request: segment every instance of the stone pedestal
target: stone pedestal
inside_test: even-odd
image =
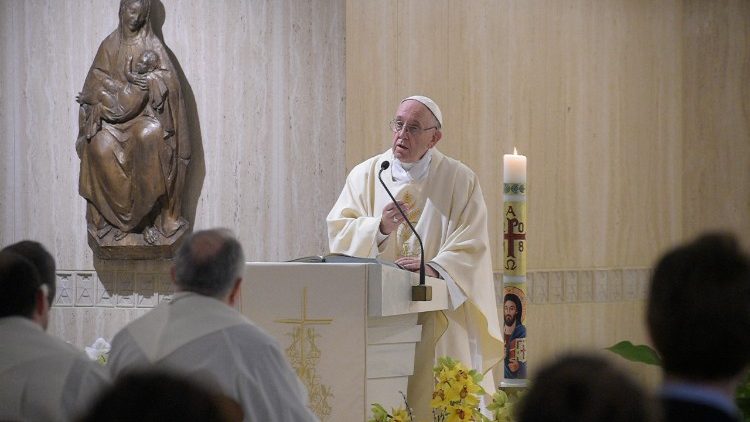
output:
[[[88,234],[88,243],[97,258],[105,260],[121,259],[130,260],[168,259],[173,257],[183,238],[187,231],[189,226],[185,224],[173,235],[167,238],[157,232],[156,240],[153,244],[149,244],[141,233],[129,233],[123,239],[117,240],[114,239],[114,229],[101,238]]]

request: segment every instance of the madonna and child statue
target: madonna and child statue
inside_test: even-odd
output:
[[[121,0],[119,8],[119,26],[102,41],[76,101],[80,104],[78,136],[75,145],[80,161],[79,193],[87,201],[86,218],[89,244],[96,255],[104,259],[147,259],[171,257],[190,224],[182,216],[182,198],[186,173],[191,154],[186,112],[179,77],[163,43],[153,32],[150,16],[151,0]]]

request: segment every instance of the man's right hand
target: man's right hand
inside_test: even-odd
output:
[[[391,202],[386,204],[382,211],[379,229],[382,234],[389,235],[405,220],[394,203]],[[404,212],[408,214],[409,210],[405,202],[399,200],[398,203]]]

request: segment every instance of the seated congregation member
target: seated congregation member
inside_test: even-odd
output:
[[[114,337],[108,365],[114,378],[132,370],[154,365],[188,375],[193,379],[204,379],[221,388],[224,394],[236,400],[242,405],[245,420],[270,422],[277,421],[313,421],[317,419],[307,407],[307,392],[283,354],[275,340],[233,308],[239,295],[245,261],[241,245],[228,230],[215,229],[192,233],[178,250],[172,270],[172,279],[176,288],[172,301],[160,305],[142,317],[129,324]]]
[[[0,420],[33,421],[70,421],[88,407],[93,397],[109,384],[106,373],[101,366],[88,359],[84,353],[45,332],[49,319],[49,312],[55,289],[55,264],[51,255],[38,242],[24,241],[7,247],[0,252]]]
[[[517,418],[518,422],[546,422],[550,421],[563,422],[658,422],[657,403],[627,374],[604,358],[595,354],[575,353],[560,358],[544,366],[534,379],[529,391],[522,397],[518,410]]]
[[[184,422],[242,422],[242,410],[238,403],[220,393],[212,391],[185,377],[165,371],[150,370],[141,372],[132,372],[119,378],[110,389],[106,390],[95,402],[88,413],[78,422],[96,422],[100,421],[117,422],[128,422],[132,421],[151,422],[179,421]]]
[[[740,413],[734,402],[735,390],[746,374],[750,361],[750,257],[740,249],[735,238],[726,234],[706,234],[690,243],[677,247],[661,258],[652,274],[647,313],[647,322],[651,338],[663,361],[664,381],[660,394],[666,421],[741,421]]]

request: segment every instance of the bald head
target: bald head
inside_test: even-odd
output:
[[[225,229],[213,229],[192,233],[179,249],[175,261],[175,282],[179,289],[221,299],[225,298],[232,290],[237,279],[241,278],[244,261],[244,255],[241,245],[230,231]]]

